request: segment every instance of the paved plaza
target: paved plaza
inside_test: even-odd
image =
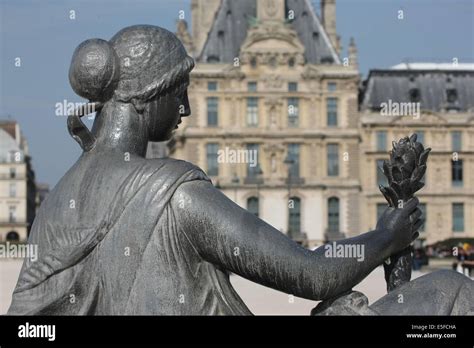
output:
[[[231,281],[235,288],[249,308],[254,314],[261,315],[308,315],[317,302],[291,296],[287,294],[256,284],[236,275],[231,275]],[[15,286],[22,263],[21,259],[0,259],[0,314],[5,314],[11,302],[11,295]],[[358,285],[355,289],[365,294],[368,298],[370,303],[374,302],[386,293],[383,268],[379,267],[372,272],[365,280]],[[413,279],[426,273],[415,271],[413,274]]]

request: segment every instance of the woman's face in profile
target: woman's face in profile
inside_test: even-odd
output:
[[[189,84],[189,77],[188,77],[174,88],[169,89],[165,94],[159,95],[152,101],[148,103],[146,111],[149,130],[149,141],[165,141],[170,139],[174,130],[178,128],[178,126],[181,122],[181,118],[188,116],[191,114],[187,92],[187,88]]]

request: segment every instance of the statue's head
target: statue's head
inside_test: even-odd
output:
[[[177,37],[172,33],[160,27],[144,25],[139,25],[126,28],[120,31],[109,41],[98,39],[87,40],[78,46],[73,55],[69,75],[71,86],[77,94],[102,107],[108,103],[127,103],[132,105],[138,117],[143,117],[146,122],[150,141],[161,141],[169,139],[181,118],[190,114],[189,104],[187,94],[187,87],[189,83],[189,74],[194,66],[194,60],[187,55],[184,47]],[[79,142],[80,132],[77,128],[77,118],[68,123],[70,132]]]

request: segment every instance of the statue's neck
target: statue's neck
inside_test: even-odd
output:
[[[145,157],[148,143],[148,133],[145,118],[138,114],[132,104],[113,102],[108,102],[97,115],[93,125],[92,132],[96,138],[96,144],[95,148],[99,151],[107,151],[125,154],[126,153],[133,154],[138,156]]]

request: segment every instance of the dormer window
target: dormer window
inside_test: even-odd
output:
[[[415,102],[415,103],[420,101],[421,99],[421,94],[419,89],[417,88],[413,88],[409,90],[409,97],[411,102]]]
[[[207,57],[207,62],[210,63],[219,63],[220,60],[218,56],[212,55]]]
[[[446,94],[447,102],[451,104],[455,104],[458,99],[458,94],[456,89],[452,88],[446,90]]]
[[[321,58],[321,64],[330,64],[334,63],[334,59],[331,58],[333,57],[325,56]]]
[[[325,56],[321,58],[321,64],[330,64],[334,63],[334,59],[332,57],[328,56]]]

